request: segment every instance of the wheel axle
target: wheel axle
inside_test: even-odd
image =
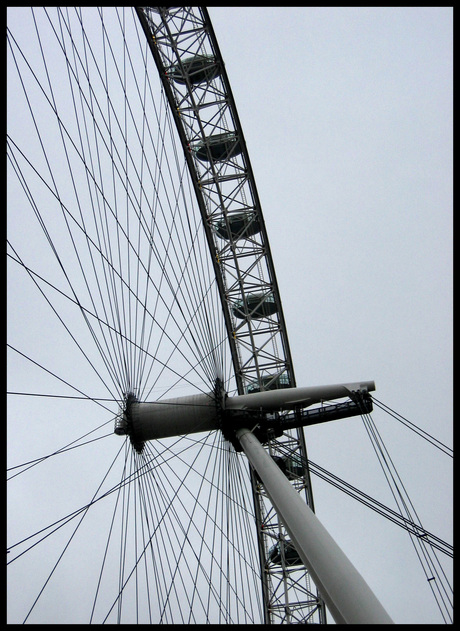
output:
[[[368,382],[304,388],[287,388],[231,397],[224,392],[221,381],[217,379],[214,392],[152,402],[139,402],[133,393],[127,393],[122,410],[116,419],[115,434],[128,435],[136,451],[142,452],[145,442],[151,440],[217,430],[221,430],[225,438],[232,443],[237,451],[242,451],[235,433],[243,427],[249,427],[262,443],[282,435],[284,431],[298,427],[364,414],[372,411],[372,401],[368,391],[375,389],[374,382]],[[311,404],[347,396],[350,400],[342,403],[306,410]]]

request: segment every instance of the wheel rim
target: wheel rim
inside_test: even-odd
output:
[[[267,328],[254,312],[273,288],[274,277],[262,278],[253,271],[268,260],[257,256],[243,274],[248,283],[241,295],[241,275],[225,285],[228,304],[241,299],[248,310],[251,285],[262,292],[237,328],[220,304],[223,293],[195,201],[196,181],[189,177],[180,142],[175,141],[174,119],[164,94],[159,104],[148,79],[157,73],[137,19],[132,12],[49,10],[41,13],[19,9],[9,15],[9,105],[8,156],[9,251],[10,327],[9,391],[21,393],[11,397],[10,418],[18,419],[9,447],[11,464],[32,463],[12,471],[10,517],[13,544],[10,550],[11,615],[16,621],[49,622],[49,610],[63,622],[256,622],[266,619],[266,595],[261,594],[260,541],[254,528],[253,488],[247,474],[247,464],[217,431],[197,439],[177,438],[149,444],[139,455],[127,442],[114,444],[113,426],[130,395],[145,400],[211,391],[220,378],[227,392],[243,391],[252,383],[281,382],[287,373],[295,386],[289,357],[268,350],[268,341],[276,348],[280,327],[279,315]],[[234,241],[220,242],[218,266],[227,255],[235,268]],[[60,448],[66,448],[64,470],[58,455],[35,462]],[[228,199],[235,194],[229,177],[221,187]],[[155,112],[155,135],[145,111]],[[251,248],[259,247],[258,239],[251,235]],[[21,590],[23,603],[13,596]]]

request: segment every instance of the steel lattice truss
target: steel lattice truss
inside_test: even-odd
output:
[[[279,294],[265,226],[247,150],[227,76],[207,11],[196,7],[163,8],[159,7],[141,7],[137,11],[157,66],[174,117],[185,154],[201,213],[222,302],[238,393],[296,385]],[[303,566],[288,564],[283,553],[275,563],[269,559],[274,543],[287,541],[287,535],[260,483],[251,472],[258,537],[266,622],[325,622],[324,602],[311,590],[309,575]],[[280,448],[298,454],[303,464],[291,481],[312,507],[312,501],[303,430],[287,432],[279,441],[270,441],[269,448],[275,457]]]

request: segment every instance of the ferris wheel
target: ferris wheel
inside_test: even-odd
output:
[[[328,583],[311,563],[273,488],[294,496],[315,516],[303,425],[369,412],[373,381],[317,387],[297,387],[273,259],[245,139],[223,61],[207,10],[196,7],[110,9],[60,8],[14,8],[8,19],[8,180],[9,374],[11,439],[9,564],[10,622],[149,623],[326,623],[326,604],[341,622],[348,615],[329,593]]]

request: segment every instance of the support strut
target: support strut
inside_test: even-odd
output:
[[[321,595],[335,620],[339,624],[389,624],[393,622],[383,607],[362,577],[312,511],[296,491],[254,435],[246,428],[240,428],[236,433],[244,452],[261,479],[268,495],[302,560],[309,571]]]
[[[367,413],[373,409],[369,391],[376,389],[373,381],[323,386],[292,388],[228,397],[222,389],[219,379],[213,392],[153,402],[139,402],[132,393],[127,395],[123,409],[117,418],[114,432],[120,435],[129,435],[132,443],[137,451],[142,451],[145,441],[202,432],[221,430],[226,438],[232,443],[237,451],[242,450],[236,436],[238,428],[250,426],[260,441],[265,442],[271,437],[281,436],[284,431],[294,428]],[[342,397],[349,397],[351,401],[309,410],[304,409],[313,404]]]

